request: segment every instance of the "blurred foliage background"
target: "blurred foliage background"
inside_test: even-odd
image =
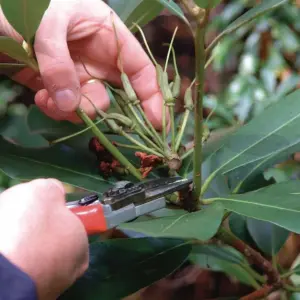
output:
[[[213,59],[207,70],[205,88],[204,115],[209,117],[207,124],[210,129],[217,134],[223,130],[246,123],[284,95],[289,93],[300,87],[300,0],[294,0],[280,8],[257,19],[248,25],[222,39],[213,52]],[[193,79],[195,61],[193,43],[188,29],[184,23],[167,11],[163,11],[158,17],[143,27],[147,40],[156,59],[161,62],[165,60],[168,49],[165,44],[169,42],[174,31],[178,25],[178,30],[174,44],[178,66],[182,79],[182,92],[176,105],[176,111],[178,115],[183,112],[183,93]],[[22,121],[30,104],[34,103],[34,96],[33,92],[17,84],[5,76],[0,76],[0,123],[4,115],[10,115],[12,120],[20,122],[20,126],[12,126],[12,122],[0,127],[5,138],[12,139],[20,136],[22,132],[16,132],[16,127],[26,131],[26,125]],[[241,15],[250,7],[261,2],[257,0],[227,0],[218,5],[211,14],[211,25],[209,26],[207,43],[213,40],[228,24]],[[212,280],[214,282],[213,289],[217,289],[214,284],[218,283],[218,290],[222,290],[223,298],[228,294],[232,294],[232,290],[240,291],[243,287],[235,282],[229,282],[227,277],[216,275],[203,277],[203,270],[201,277],[198,269],[179,270],[183,273],[178,277],[186,279],[180,282],[173,279],[176,288],[170,289],[169,283],[165,285],[173,296],[189,280],[190,284],[198,280],[207,280],[196,286],[206,285],[208,290]],[[278,182],[283,181],[292,176],[298,176],[300,168],[297,158],[265,173],[266,179],[271,177]],[[282,265],[288,267],[298,255],[300,248],[300,240],[293,234],[288,240],[280,255]],[[0,191],[20,182],[8,178],[5,174],[0,173]],[[189,129],[185,138],[186,142],[191,141],[193,137],[193,119],[189,118]],[[174,67],[170,64],[168,70],[170,77],[174,76]],[[154,293],[151,288],[146,291],[151,299]],[[197,293],[197,299],[202,299],[199,293],[207,292],[202,290]],[[136,32],[136,37],[142,42],[140,34]],[[188,291],[185,287],[184,295],[188,298]],[[179,300],[182,294],[178,293]],[[160,299],[156,293],[156,299]]]

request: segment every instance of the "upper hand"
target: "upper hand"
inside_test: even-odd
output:
[[[85,70],[81,62],[82,61],[93,76],[107,81],[111,83],[120,85],[120,65],[118,65],[118,50],[111,15],[112,9],[101,0],[51,0],[50,6],[45,13],[36,34],[34,48],[40,70],[40,76],[27,68],[15,75],[13,79],[37,91],[35,102],[45,114],[56,120],[68,120],[74,122],[80,121],[74,112],[78,105],[92,118],[96,115],[94,109],[85,97],[81,97],[81,93],[86,94],[99,109],[106,110],[109,105],[109,98],[102,83],[98,81],[91,83],[86,83],[92,78]],[[161,128],[162,108],[162,97],[157,83],[155,67],[136,39],[114,12],[113,17],[121,47],[121,55],[124,71],[128,76],[139,98],[147,116],[157,129]],[[23,41],[15,32],[13,36],[20,41]]]

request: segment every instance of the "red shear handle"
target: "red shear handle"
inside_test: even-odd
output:
[[[78,216],[82,222],[85,228],[88,235],[98,234],[104,232],[108,230],[105,217],[104,215],[103,208],[101,204],[94,204],[96,205],[85,206],[81,206],[70,208],[70,210]]]

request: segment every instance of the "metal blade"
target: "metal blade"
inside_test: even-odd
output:
[[[162,197],[163,197],[174,192],[179,191],[188,187],[193,181],[193,179],[188,179],[177,176],[177,177],[155,179],[147,182],[141,183],[144,187],[145,188],[146,202]]]

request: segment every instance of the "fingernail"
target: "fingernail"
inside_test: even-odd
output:
[[[66,90],[61,90],[56,92],[54,96],[54,100],[58,108],[63,111],[73,111],[77,106],[79,102],[78,99],[77,95],[71,90],[69,89],[64,89]]]

